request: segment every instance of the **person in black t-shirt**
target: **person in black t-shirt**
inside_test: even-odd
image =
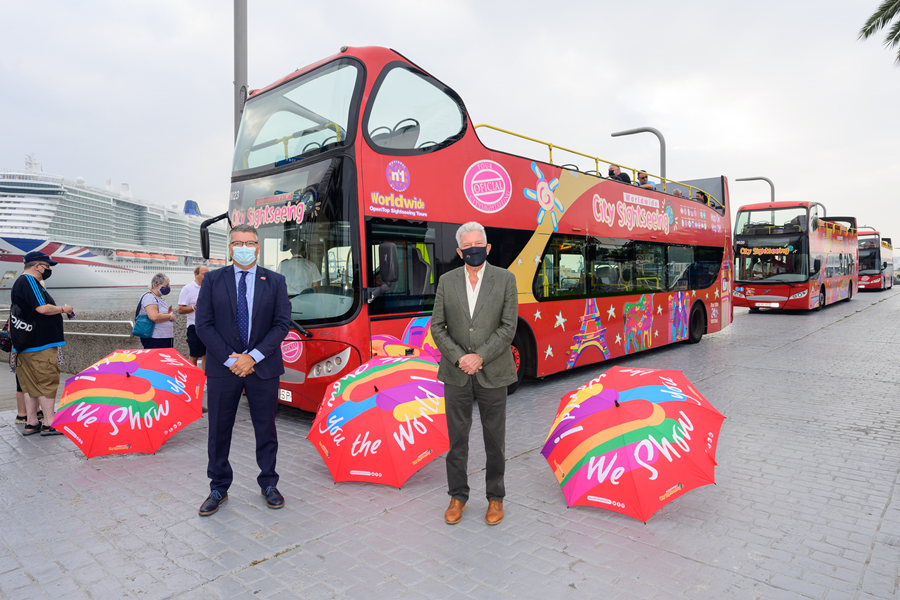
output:
[[[631,184],[630,176],[626,173],[622,173],[618,165],[611,164],[608,171],[609,179],[613,180],[617,180],[629,184]]]
[[[24,255],[24,272],[14,283],[11,295],[11,303],[19,309],[22,323],[17,325],[23,329],[31,328],[33,335],[26,347],[17,347],[16,370],[19,382],[26,395],[26,423],[23,435],[31,435],[40,432],[42,436],[62,434],[50,425],[41,425],[37,417],[38,403],[43,411],[46,423],[53,423],[55,399],[58,388],[60,371],[57,359],[58,348],[64,344],[62,313],[73,314],[73,307],[66,305],[56,306],[53,299],[41,283],[52,275],[51,267],[57,265],[46,253],[34,251]]]

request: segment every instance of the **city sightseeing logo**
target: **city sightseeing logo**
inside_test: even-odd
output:
[[[409,170],[404,163],[398,160],[393,160],[388,165],[386,171],[386,177],[389,184],[392,189],[397,192],[403,192],[409,187],[410,181],[410,174]]]
[[[484,160],[472,164],[465,173],[463,185],[465,194],[468,201],[476,210],[487,214],[499,212],[508,204],[512,194],[512,183],[507,171],[498,163],[488,160]]]
[[[670,488],[662,495],[659,498],[660,501],[664,501],[673,495],[679,492],[684,488],[683,484],[679,483],[674,486]]]

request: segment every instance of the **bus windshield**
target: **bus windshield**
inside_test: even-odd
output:
[[[357,208],[346,191],[356,184],[345,184],[344,159],[334,158],[282,174],[232,183],[232,197],[239,200],[241,208],[231,211],[232,224],[247,223],[257,228],[260,244],[258,264],[285,276],[292,307],[292,319],[305,324],[326,324],[344,320],[357,308],[360,296],[358,270],[352,249],[353,234],[351,224]]]
[[[739,211],[734,235],[774,235],[807,232],[807,209],[803,207],[794,207],[774,209]]]
[[[358,68],[351,63],[337,62],[316,70],[296,80],[250,100],[245,105],[233,159],[234,174],[265,167],[281,166],[345,144],[348,137],[351,103],[359,74]]]
[[[786,237],[782,236],[740,240],[735,251],[736,269],[736,280],[773,283],[800,283],[808,280],[808,255],[802,250],[804,239],[800,237]]]

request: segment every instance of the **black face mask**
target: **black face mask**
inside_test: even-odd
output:
[[[470,266],[477,267],[481,265],[485,262],[487,255],[487,248],[485,247],[473,246],[469,248],[461,250],[465,263]]]
[[[52,269],[48,267],[47,268],[46,267],[41,275],[43,281],[45,281],[51,277],[52,273]]]
[[[609,178],[614,178],[615,176],[614,172],[611,170],[608,172]]]

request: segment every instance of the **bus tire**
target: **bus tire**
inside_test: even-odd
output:
[[[757,307],[749,307],[749,311],[752,312],[758,312],[761,310]]]
[[[688,343],[695,344],[699,342],[706,330],[706,313],[702,302],[698,301],[692,307],[689,319],[689,332]]]
[[[826,298],[825,291],[824,287],[820,287],[819,301],[817,305],[814,310],[817,311],[821,311],[825,304]]]
[[[851,283],[848,290],[848,297],[843,301],[848,302],[850,302],[852,298],[853,293],[852,290],[852,283]]]
[[[526,344],[521,333],[517,331],[511,345],[511,350],[516,367],[517,375],[517,381],[511,384],[507,388],[507,394],[512,395],[523,381],[525,372],[525,366],[527,357],[526,352]]]

